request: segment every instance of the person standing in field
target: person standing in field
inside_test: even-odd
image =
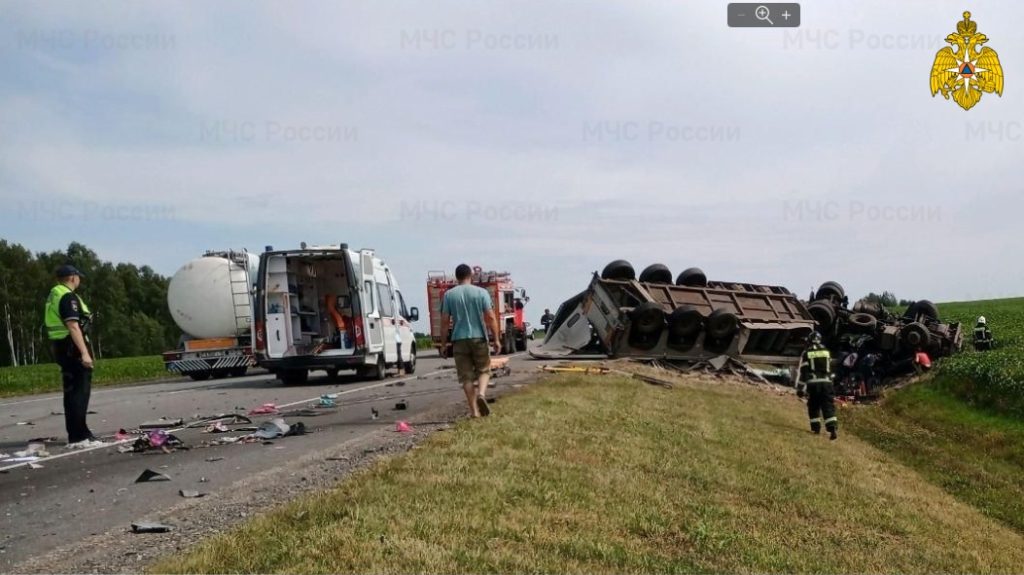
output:
[[[473,418],[489,415],[490,411],[485,395],[490,376],[490,357],[486,333],[489,325],[493,337],[490,343],[491,350],[497,355],[500,331],[489,293],[485,289],[472,285],[472,271],[469,265],[461,264],[454,270],[459,285],[446,291],[442,303],[442,350],[447,350],[449,333],[452,344],[452,355],[455,361],[457,376],[464,390]]]

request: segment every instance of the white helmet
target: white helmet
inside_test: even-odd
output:
[[[977,323],[980,325],[986,325],[987,322],[985,317],[983,316],[979,316]]]

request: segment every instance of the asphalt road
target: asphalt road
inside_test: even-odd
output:
[[[365,381],[344,374],[337,380],[329,380],[320,372],[314,372],[306,385],[286,387],[269,375],[200,382],[185,380],[94,389],[88,422],[96,435],[111,436],[120,428],[130,429],[160,417],[189,419],[223,413],[244,412],[265,403],[274,403],[283,411],[310,407],[322,394],[336,394],[337,409],[318,409],[319,416],[284,417],[288,423],[303,422],[312,434],[275,439],[271,444],[234,444],[195,448],[201,442],[219,437],[197,428],[173,431],[191,450],[168,453],[120,453],[115,446],[75,452],[66,451],[62,398],[58,393],[0,401],[0,454],[23,450],[31,439],[53,437],[58,441],[46,443],[50,455],[35,462],[43,467],[34,468],[0,459],[0,572],[9,572],[16,563],[84,537],[124,527],[182,501],[177,489],[192,489],[211,494],[226,488],[248,474],[289,465],[307,453],[380,430],[440,406],[465,402],[461,388],[456,384],[452,361],[432,356],[419,358],[416,375],[389,378],[381,382]],[[146,468],[171,476],[174,482],[133,483]],[[535,370],[537,365],[522,353],[509,360],[513,371]],[[408,410],[395,410],[396,402],[405,399]],[[255,426],[272,416],[251,416]],[[378,410],[379,419],[372,419],[371,408]]]

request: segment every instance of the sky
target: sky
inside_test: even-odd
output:
[[[107,260],[132,262],[168,275],[207,249],[285,249],[301,242],[371,247],[388,262],[426,330],[425,279],[429,270],[452,270],[460,262],[509,271],[530,296],[529,320],[585,288],[592,272],[621,257],[638,269],[662,262],[675,272],[698,265],[710,279],[784,285],[802,296],[824,281],[839,281],[853,298],[888,289],[901,298],[947,301],[1024,296],[1020,215],[1024,208],[1024,68],[1023,4],[1003,2],[803,2],[799,29],[728,28],[725,1],[419,1],[3,2],[0,10],[0,237],[39,252],[60,249],[78,240]],[[968,112],[928,90],[932,60],[967,8],[1000,57],[1006,81],[1004,95],[987,94]]]

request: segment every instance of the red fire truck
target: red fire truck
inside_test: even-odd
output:
[[[524,320],[524,304],[529,301],[524,289],[516,287],[508,272],[486,271],[478,266],[473,269],[472,284],[487,290],[490,295],[502,334],[498,334],[501,354],[509,354],[526,350],[527,344],[529,323]],[[440,355],[442,337],[441,308],[444,295],[447,290],[458,285],[456,278],[441,271],[430,271],[427,280],[427,292],[432,340]]]

